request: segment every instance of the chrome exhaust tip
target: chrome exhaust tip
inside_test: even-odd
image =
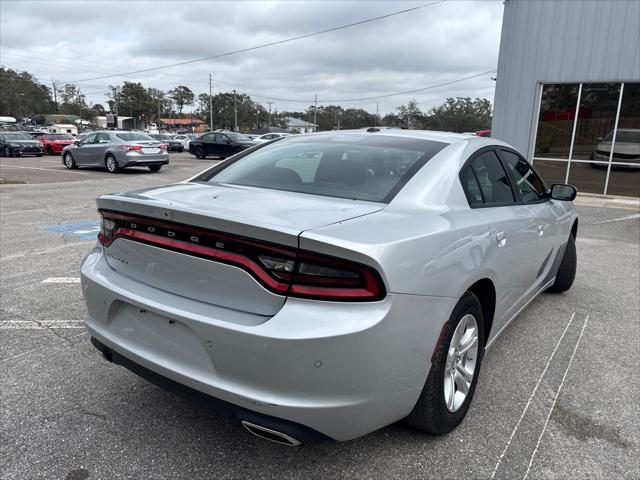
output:
[[[300,441],[284,433],[259,425],[249,422],[245,420],[241,420],[242,426],[251,433],[256,436],[269,441],[292,447],[298,446],[302,444]]]

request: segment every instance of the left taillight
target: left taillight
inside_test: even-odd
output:
[[[142,146],[140,145],[132,145],[123,144],[119,145],[119,147],[121,150],[130,151],[138,151],[142,150]]]
[[[244,270],[264,287],[273,293],[295,297],[331,301],[374,301],[383,299],[387,294],[379,273],[371,267],[344,259],[305,251],[185,225],[110,211],[100,210],[101,220],[98,242],[107,248],[116,238],[123,238],[235,266]]]

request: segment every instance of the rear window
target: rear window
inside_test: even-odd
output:
[[[425,140],[389,136],[369,135],[335,135],[289,137],[261,148],[233,162],[224,162],[195,180],[257,187],[335,197],[388,203],[409,179],[432,157],[449,144]]]
[[[155,139],[148,135],[143,133],[130,132],[128,133],[120,133],[116,134],[116,137],[125,141],[155,141]]]

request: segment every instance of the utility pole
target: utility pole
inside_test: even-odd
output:
[[[213,75],[209,74],[209,88],[210,92],[209,97],[209,105],[210,125],[210,130],[213,131],[213,119],[212,98],[212,76]]]
[[[238,131],[237,116],[236,94],[236,91],[234,88],[233,92],[233,96],[234,114],[234,131]]]
[[[267,127],[270,127],[271,117],[271,106],[273,102],[269,101],[268,103],[267,101],[268,107],[268,118]]]
[[[317,94],[315,94],[314,109],[314,124],[317,125]]]
[[[161,106],[162,100],[159,96],[158,101],[158,116],[156,124],[156,128],[158,131],[159,133],[160,129],[160,125],[161,111]]]
[[[260,128],[259,127],[259,110],[256,106],[256,129]]]
[[[52,78],[51,84],[52,83],[55,107],[55,110],[56,114],[59,113],[58,103],[57,98],[57,89],[58,87]]]
[[[376,125],[378,124],[379,116],[379,102],[376,102]]]

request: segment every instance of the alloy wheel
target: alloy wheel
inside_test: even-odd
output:
[[[118,167],[117,168],[117,163],[114,157],[113,156],[109,156],[108,158],[107,156],[106,162],[107,170],[112,173],[116,171]]]
[[[444,378],[444,397],[447,410],[453,413],[460,409],[468,394],[475,374],[478,351],[478,326],[476,318],[471,314],[465,314],[456,327],[448,349]]]
[[[67,153],[66,155],[65,153],[64,162],[66,167],[70,169],[73,168],[73,159],[69,153]]]

